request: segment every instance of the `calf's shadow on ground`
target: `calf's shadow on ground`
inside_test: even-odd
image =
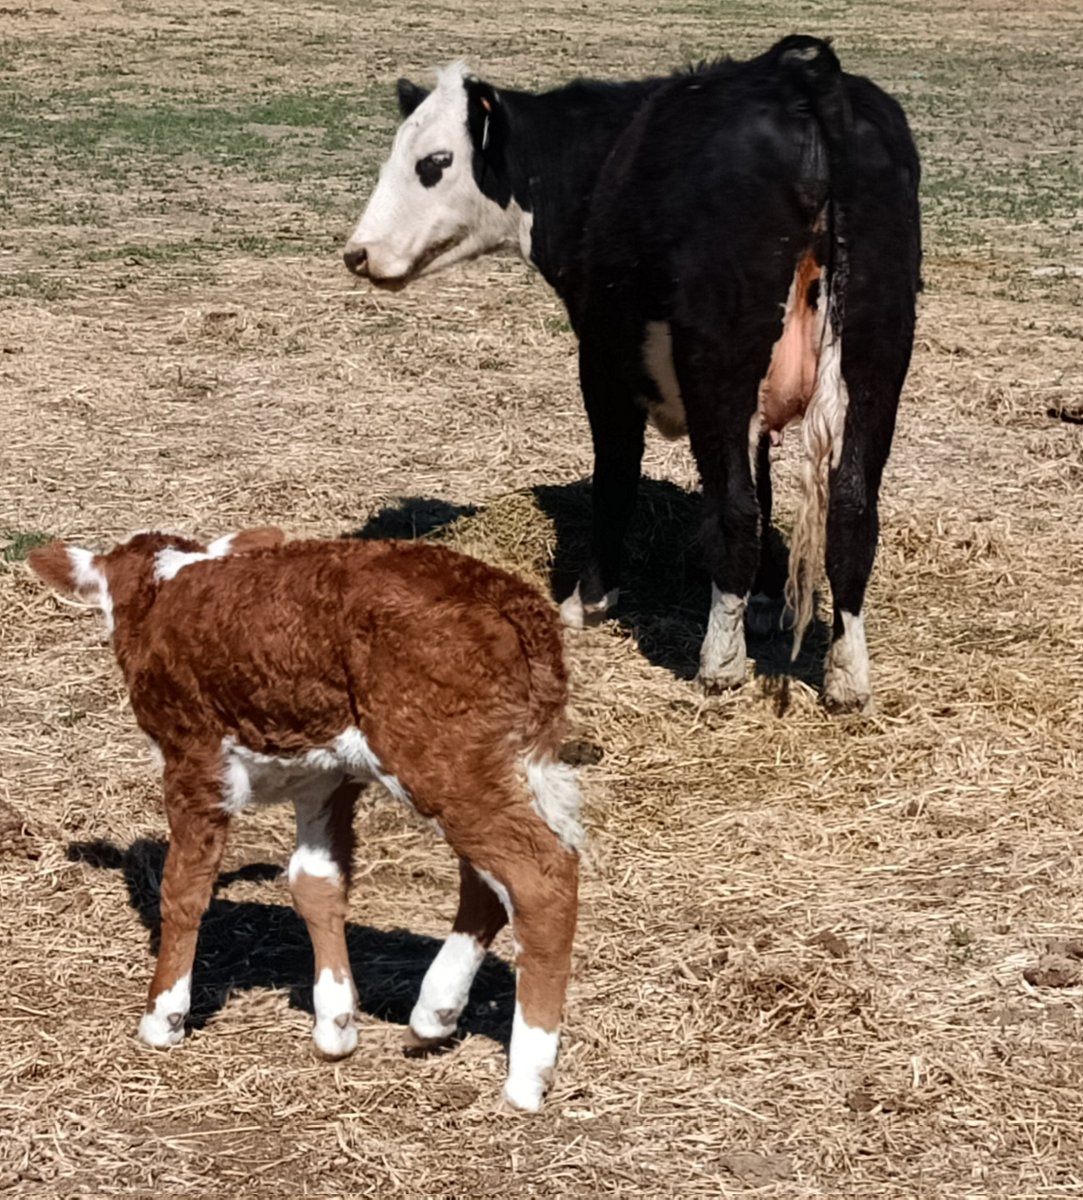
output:
[[[701,497],[670,482],[645,478],[641,482],[635,516],[629,532],[621,598],[614,615],[619,625],[633,635],[646,658],[681,679],[692,680],[697,672],[700,645],[706,632],[711,582],[704,567],[700,545]],[[554,523],[555,551],[550,570],[551,593],[559,600],[571,593],[589,548],[591,509],[589,480],[581,480],[567,485],[537,485],[529,491],[539,509]],[[364,538],[452,538],[458,521],[478,517],[484,522],[484,535],[500,546],[503,533],[499,498],[484,513],[479,507],[454,505],[431,497],[404,497],[378,511],[349,536]],[[791,661],[792,635],[780,629],[764,637],[748,633],[747,641],[756,676],[762,677],[782,709],[788,701],[788,683],[795,678],[818,690],[823,686],[823,660],[829,644],[829,627],[816,616],[807,630],[799,657]],[[788,560],[786,545],[777,527],[771,530],[772,555],[784,579]],[[519,531],[509,527],[506,538],[511,552]]]
[[[194,968],[192,1008],[187,1023],[190,1028],[201,1028],[224,1007],[230,993],[255,988],[289,989],[291,1006],[312,1013],[313,954],[305,925],[289,904],[231,900],[217,895],[236,881],[276,881],[282,874],[282,867],[258,861],[217,877],[214,896],[201,924]],[[441,940],[400,929],[385,930],[349,923],[346,937],[362,1013],[405,1027],[420,989],[422,978],[441,945]],[[125,849],[105,840],[70,843],[67,850],[68,860],[122,873],[130,904],[149,933],[150,952],[157,956],[160,939],[160,887],[167,846],[160,840],[138,839]],[[490,954],[480,968],[459,1026],[459,1035],[481,1034],[507,1047],[514,1005],[515,983],[512,971],[505,962]]]

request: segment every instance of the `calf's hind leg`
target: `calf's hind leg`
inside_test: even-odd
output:
[[[411,1014],[408,1041],[415,1046],[434,1045],[453,1035],[468,998],[471,985],[490,944],[509,919],[504,905],[490,886],[483,881],[469,862],[460,859],[460,902],[452,930],[425,975],[418,1000]]]
[[[139,1023],[139,1037],[150,1046],[165,1048],[180,1044],[184,1035],[184,1022],[190,1007],[192,970],[201,919],[209,903],[225,845],[229,818],[221,806],[221,787],[218,759],[197,763],[167,761],[164,771],[164,795],[171,836],[160,891],[161,933],[159,953],[145,1011]]]
[[[318,1050],[327,1058],[341,1058],[353,1052],[358,1040],[355,1018],[357,995],[348,956],[345,932],[348,894],[354,842],[352,821],[356,799],[363,785],[348,780],[338,781],[333,777],[309,788],[294,800],[297,831],[296,849],[289,863],[289,880],[296,910],[305,921],[314,950],[315,967],[313,1039]]]
[[[530,804],[521,801],[494,809],[486,821],[462,830],[449,821],[444,826],[449,841],[508,908],[518,949],[516,1001],[509,1054],[509,1071],[503,1097],[517,1108],[536,1112],[551,1081],[557,1057],[560,1024],[571,963],[571,952],[577,917],[578,851],[566,846]]]

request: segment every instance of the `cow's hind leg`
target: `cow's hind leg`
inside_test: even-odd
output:
[[[580,378],[593,440],[594,464],[592,483],[592,522],[590,554],[574,591],[561,605],[561,618],[567,626],[579,627],[602,618],[617,602],[625,537],[636,503],[645,438],[645,413],[619,379],[605,357],[596,352],[585,334],[580,346]]]
[[[297,832],[296,849],[290,861],[288,875],[295,908],[305,921],[313,945],[315,965],[313,1039],[319,1052],[327,1058],[341,1058],[355,1050],[358,1038],[355,1020],[357,996],[349,960],[345,934],[348,892],[354,842],[352,821],[356,799],[363,785],[332,776],[308,782],[294,798]]]
[[[145,1012],[139,1024],[139,1036],[145,1043],[158,1048],[171,1047],[183,1041],[185,1020],[190,1007],[192,970],[201,919],[210,901],[227,836],[229,816],[223,809],[220,761],[215,754],[205,760],[180,762],[167,760],[164,771],[165,804],[171,835],[160,891],[161,933],[159,953]]]
[[[459,904],[452,930],[425,975],[418,1000],[411,1014],[408,1041],[415,1046],[435,1045],[454,1035],[460,1015],[465,1007],[474,978],[494,938],[507,922],[508,915],[503,903],[491,886],[484,882],[470,863],[461,859]]]
[[[826,532],[826,568],[833,595],[833,627],[824,672],[824,704],[833,711],[868,711],[872,704],[871,676],[864,626],[864,600],[877,549],[879,531],[878,500],[881,478],[890,449],[899,394],[908,354],[893,371],[870,355],[867,348],[876,336],[870,332],[860,353],[852,354],[848,369],[845,343],[841,368],[849,394],[842,447],[837,466],[831,471]]]

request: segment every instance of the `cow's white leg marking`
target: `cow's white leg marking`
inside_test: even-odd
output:
[[[516,1002],[509,1053],[509,1073],[504,1088],[504,1098],[518,1109],[535,1112],[541,1108],[542,1100],[550,1081],[556,1063],[559,1045],[559,1030],[548,1031],[528,1025],[523,1016],[521,1006]]]
[[[179,1044],[184,1038],[184,1020],[190,1010],[190,990],[191,976],[190,971],[177,980],[172,986],[155,997],[153,1009],[143,1014],[139,1024],[139,1037],[147,1044],[156,1048],[167,1048]]]
[[[356,1001],[353,982],[346,972],[324,967],[316,980],[313,991],[315,1019],[313,1039],[319,1052],[329,1058],[340,1058],[350,1054],[357,1048],[358,1036],[354,1016]]]
[[[454,1033],[460,1016],[466,1004],[474,978],[485,957],[486,950],[475,937],[468,933],[452,932],[447,938],[425,975],[418,999],[412,1011],[409,1024],[411,1029],[418,1038],[428,1041],[446,1039]]]
[[[712,600],[707,630],[701,649],[699,679],[708,690],[736,687],[744,683],[746,668],[746,651],[744,621],[747,597],[722,592],[712,582]]]
[[[824,696],[828,706],[842,710],[855,710],[868,711],[871,706],[871,677],[864,625],[863,614],[853,614],[843,611],[842,616],[843,632],[831,645],[825,664]]]
[[[578,629],[597,622],[604,618],[605,614],[617,604],[619,597],[619,589],[615,588],[606,593],[601,601],[586,604],[581,600],[580,586],[577,582],[574,592],[561,603],[560,616],[563,624],[568,627]]]

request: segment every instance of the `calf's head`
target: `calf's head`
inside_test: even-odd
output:
[[[37,575],[58,591],[97,605],[104,615],[107,634],[113,634],[116,606],[129,603],[140,594],[148,594],[191,563],[275,547],[283,541],[283,532],[275,527],[260,527],[225,536],[205,545],[187,536],[158,532],[139,532],[105,554],[55,541],[30,553],[27,563]]]
[[[440,72],[436,88],[430,92],[404,79],[398,82],[398,101],[403,118],[377,184],[344,251],[344,263],[354,273],[385,287],[400,287],[419,276],[517,241],[521,215],[501,177],[498,163],[507,132],[499,92],[466,74],[462,64],[455,64]]]

